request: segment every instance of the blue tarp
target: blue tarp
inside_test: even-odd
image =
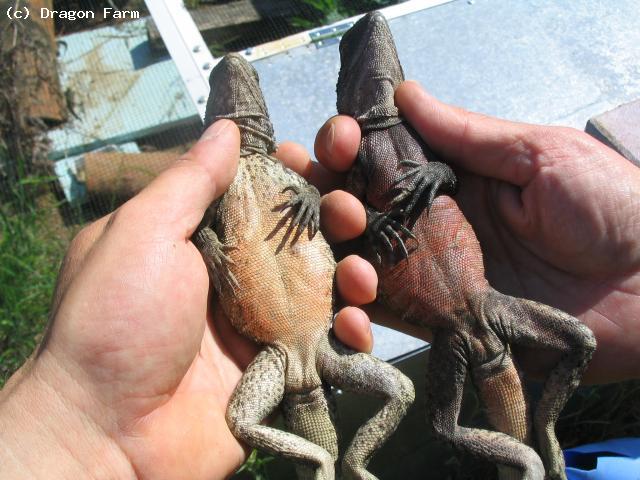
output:
[[[564,451],[568,480],[640,480],[640,438],[620,438],[576,447]]]

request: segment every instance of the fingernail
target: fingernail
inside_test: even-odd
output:
[[[204,141],[211,140],[219,136],[224,130],[228,128],[231,121],[224,119],[215,122],[208,128],[205,131],[201,137],[200,141]]]
[[[372,351],[373,347],[374,340],[373,338],[372,325],[369,319],[363,311],[362,314],[365,317],[363,321],[366,321],[368,325],[368,342],[367,349],[369,353]]]
[[[372,341],[373,337],[372,326],[371,322],[367,316],[364,320],[368,322],[368,330],[369,336]]]
[[[327,134],[326,145],[325,143],[327,153],[332,155],[332,150],[334,142],[335,134],[335,124],[331,123]]]
[[[368,316],[364,311],[357,307],[351,307],[357,309],[358,317],[362,327],[367,327],[369,331],[370,335],[372,333],[371,330],[371,323]]]

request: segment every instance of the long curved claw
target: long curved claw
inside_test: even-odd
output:
[[[368,240],[375,252],[378,262],[382,263],[383,254],[392,255],[395,249],[393,241],[402,253],[404,259],[407,259],[409,254],[404,241],[398,231],[415,240],[417,238],[404,225],[392,218],[390,212],[384,213],[379,212],[367,207],[367,228],[366,233]]]
[[[409,166],[412,167],[419,167],[423,165],[423,164],[414,160],[408,159],[406,159],[399,162],[399,165],[405,167]]]
[[[216,233],[210,227],[206,227],[199,230],[193,235],[192,240],[201,253],[205,262],[212,283],[217,292],[221,292],[223,288],[223,284],[226,284],[234,294],[239,286],[237,279],[231,271],[229,267],[235,264],[227,253],[236,247],[223,244],[219,239]]]
[[[384,228],[384,232],[389,236],[395,240],[400,248],[403,254],[403,258],[406,259],[408,258],[408,251],[406,247],[404,242],[398,233],[391,226],[387,224]]]
[[[315,213],[313,208],[307,208],[304,216],[301,221],[301,222],[298,228],[300,232],[309,227],[309,232],[312,237],[315,236],[316,231],[315,228]]]
[[[438,193],[453,194],[457,191],[457,179],[450,167],[443,163],[439,162],[419,163],[412,160],[403,160],[398,165],[411,168],[396,179],[392,190],[395,194],[390,204],[392,208],[400,208],[405,217],[418,214],[416,210],[421,203],[428,213],[432,204]],[[408,181],[407,185],[402,184]]]
[[[397,179],[394,185],[398,186],[402,183],[401,182],[410,177],[411,177],[416,174],[419,173],[420,169],[419,167],[414,167],[406,172]],[[406,162],[401,162],[400,165],[401,165]]]
[[[424,176],[420,176],[417,184],[413,192],[410,197],[409,201],[405,209],[408,216],[413,211],[418,202],[418,201],[422,199],[425,192],[430,185],[427,180]],[[427,215],[428,213],[428,207],[427,209]]]
[[[319,226],[320,194],[316,188],[310,185],[302,187],[295,185],[290,185],[283,189],[281,193],[285,193],[290,190],[293,194],[292,197],[279,208],[280,212],[290,208],[291,211],[296,210],[291,222],[291,227],[297,226],[296,234],[294,235],[293,242],[297,241],[302,232],[308,228],[310,238],[313,238],[317,233]]]

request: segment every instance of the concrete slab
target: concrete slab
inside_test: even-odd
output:
[[[636,165],[640,167],[640,99],[635,101],[622,105],[614,109],[591,118],[588,122],[585,131],[617,151]]]

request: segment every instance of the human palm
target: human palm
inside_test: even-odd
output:
[[[429,146],[458,170],[460,191],[455,198],[474,230],[482,247],[488,279],[493,286],[504,293],[536,300],[564,310],[578,317],[595,332],[598,347],[585,377],[590,382],[613,381],[640,376],[640,262],[640,170],[616,153],[582,132],[566,128],[536,126],[505,121],[461,110],[437,101],[413,82],[404,82],[396,92],[395,100],[402,114],[423,138]],[[358,125],[349,117],[334,117],[322,128],[316,140],[316,153],[323,164],[334,171],[347,171],[356,158],[360,137]],[[517,357],[528,372],[541,377],[557,360],[551,352],[543,356],[527,351],[517,351]],[[429,339],[429,334],[388,318],[388,312],[371,313],[392,326]],[[362,207],[354,216],[365,217]]]
[[[7,468],[30,465],[32,477],[73,476],[73,465],[95,476],[115,478],[223,478],[233,472],[246,456],[243,446],[231,435],[225,420],[227,403],[243,371],[256,354],[258,348],[235,331],[211,297],[207,269],[199,251],[190,239],[210,203],[225,191],[235,175],[239,153],[239,132],[231,121],[219,121],[209,128],[184,159],[158,177],[151,185],[112,214],[85,228],[72,242],[60,272],[47,333],[35,357],[8,381],[0,396],[0,445],[15,455],[1,456]],[[346,307],[336,317],[336,336],[355,349],[370,350],[371,340],[366,316],[358,308]],[[359,276],[354,274],[363,261],[338,264],[336,275],[339,288],[361,292],[350,303],[357,304],[374,298],[376,282],[370,283],[372,271]],[[23,418],[36,419],[37,430],[52,433],[48,442],[38,435],[23,463],[19,460],[25,449],[11,448],[16,420],[23,431]],[[47,456],[61,459],[48,467],[44,460]],[[42,458],[38,458],[37,447],[42,446]],[[56,456],[58,446],[63,453]]]
[[[526,147],[529,166],[521,179],[510,177],[498,179],[469,174],[461,176],[461,190],[457,200],[474,229],[482,246],[488,279],[498,290],[508,294],[537,300],[564,310],[578,317],[595,332],[599,344],[586,380],[595,381],[610,381],[638,376],[637,365],[621,352],[635,350],[638,339],[638,294],[640,287],[640,198],[632,192],[640,186],[640,173],[636,167],[584,134],[560,129],[542,129],[542,136],[530,135]],[[541,375],[553,362],[553,356],[541,362],[539,356],[528,362]],[[516,163],[518,152],[504,159],[506,163]],[[554,149],[554,143],[563,147]]]
[[[225,416],[227,402],[245,366],[252,358],[256,348],[230,328],[220,312],[207,308],[208,276],[197,248],[183,239],[162,236],[125,245],[112,242],[107,231],[89,253],[84,268],[72,282],[87,280],[81,293],[84,301],[63,299],[56,317],[66,319],[54,328],[46,347],[54,357],[60,349],[83,368],[73,375],[90,393],[91,401],[101,404],[106,410],[98,421],[114,437],[142,478],[175,478],[190,473],[190,478],[207,478],[223,476],[241,463],[244,451],[226,427]],[[118,275],[114,276],[109,264],[114,257],[102,247],[125,254],[118,263]],[[128,212],[123,209],[109,228],[116,230],[125,222],[129,224]]]

